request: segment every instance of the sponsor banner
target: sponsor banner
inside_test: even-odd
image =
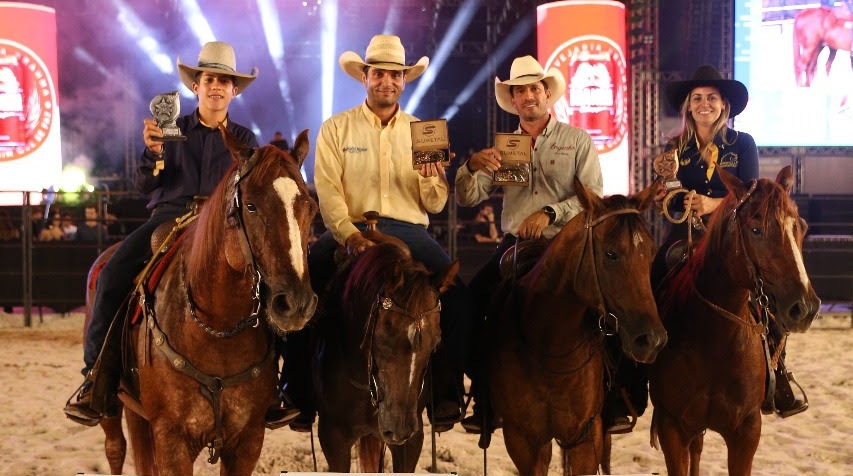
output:
[[[623,3],[611,0],[572,0],[548,3],[537,7],[538,25],[537,29],[538,59],[545,69],[558,68],[566,78],[567,86],[564,96],[555,101],[551,113],[557,120],[585,130],[590,134],[597,148],[604,177],[604,194],[628,194],[630,183],[628,133],[628,109],[627,66],[625,54],[625,7]]]
[[[58,100],[56,21],[54,9],[45,6],[22,3],[0,2],[0,204],[21,204],[21,193],[2,193],[6,191],[39,191],[58,183],[62,166]]]

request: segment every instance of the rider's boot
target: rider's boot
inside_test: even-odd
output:
[[[774,399],[775,412],[780,416],[784,418],[804,412],[809,406],[807,397],[802,387],[796,381],[792,372],[787,371],[781,360],[775,372],[776,384]],[[796,395],[791,383],[796,384],[800,396]]]
[[[94,383],[88,376],[75,394],[70,398],[66,404],[64,412],[69,419],[77,423],[87,426],[94,426],[98,424],[102,416],[102,413],[92,408],[92,400]]]

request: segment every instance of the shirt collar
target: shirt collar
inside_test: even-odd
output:
[[[381,120],[367,105],[366,99],[362,104],[361,108],[362,112],[368,121],[373,124],[375,128],[381,129],[383,127]],[[401,115],[401,109],[398,103],[397,105],[397,109],[395,113],[389,121],[386,127],[393,127],[398,119]]]
[[[200,120],[199,111],[196,107],[193,114],[190,115],[188,128],[191,129],[197,127],[205,127],[209,129],[213,129],[213,127],[208,126]],[[228,129],[229,122],[227,114],[224,123],[224,124]]]

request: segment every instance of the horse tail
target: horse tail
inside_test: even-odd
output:
[[[801,32],[802,26],[800,22],[800,15],[798,14],[794,19],[792,40],[793,48],[793,62],[795,78],[795,82],[797,86],[804,86],[804,81],[802,77],[805,69],[801,65],[801,49],[802,37]]]
[[[658,438],[657,425],[657,419],[656,410],[653,410],[651,422],[650,427],[650,446],[654,448],[660,452],[660,447]]]
[[[384,447],[378,437],[374,435],[367,435],[360,438],[357,443],[358,447],[357,451],[359,462],[361,472],[370,473],[380,473],[384,470],[380,465],[384,466],[384,458],[382,457],[384,452]]]

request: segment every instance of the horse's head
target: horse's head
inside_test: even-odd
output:
[[[598,311],[599,327],[618,332],[625,354],[639,362],[651,363],[668,338],[660,320],[650,284],[650,269],[655,250],[654,242],[647,225],[640,213],[652,205],[657,184],[653,184],[635,196],[614,195],[602,199],[587,189],[575,177],[575,191],[584,210],[567,225],[571,230],[560,240],[575,240],[570,246],[581,250],[574,278],[575,290],[587,306]]]
[[[412,260],[408,250],[393,242],[382,242],[366,250],[355,259],[344,291],[345,314],[355,318],[353,322],[363,322],[363,337],[361,348],[367,360],[367,376],[373,402],[378,410],[378,422],[381,438],[388,444],[399,445],[409,439],[420,427],[420,399],[429,358],[441,340],[439,294],[452,284],[459,267],[458,262],[453,262],[444,272],[433,275],[420,263]]]
[[[307,130],[298,135],[290,154],[272,146],[250,149],[240,142],[223,127],[222,131],[226,144],[238,163],[224,193],[222,205],[228,209],[224,234],[225,256],[230,266],[236,270],[250,272],[261,283],[258,304],[264,307],[269,325],[277,334],[301,329],[312,316],[317,305],[317,297],[310,285],[307,262],[308,234],[319,206],[310,195],[299,170],[309,149]]]
[[[804,266],[802,251],[802,243],[807,227],[805,221],[800,218],[796,205],[789,196],[793,181],[791,167],[787,166],[780,171],[775,182],[767,179],[762,179],[746,184],[730,173],[720,170],[720,176],[729,191],[729,195],[714,215],[709,225],[709,246],[715,245],[720,257],[724,259],[730,275],[743,288],[753,290],[760,304],[765,300],[774,316],[784,329],[796,332],[805,332],[819,312],[820,302],[812,287]]]

